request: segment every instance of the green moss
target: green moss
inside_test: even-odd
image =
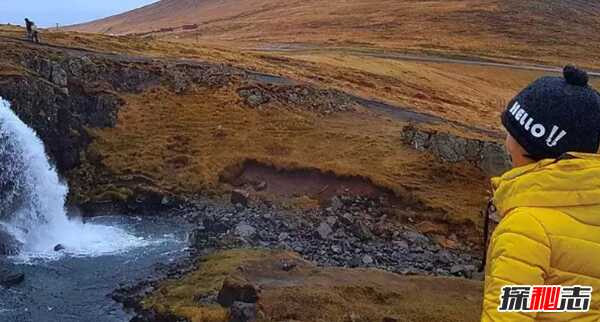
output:
[[[110,190],[106,190],[98,194],[93,197],[94,201],[101,202],[108,202],[106,201],[115,202],[125,202],[129,200],[134,194],[130,189],[122,187],[116,189],[113,185]]]
[[[200,305],[198,299],[217,294],[223,285],[223,281],[241,265],[248,261],[259,260],[268,256],[271,252],[266,250],[250,249],[236,249],[217,253],[201,259],[197,270],[187,275],[181,279],[165,281],[154,293],[143,301],[143,306],[147,309],[151,308],[159,312],[173,314],[187,318],[194,322],[212,321],[210,322],[227,321],[227,310],[217,305]]]

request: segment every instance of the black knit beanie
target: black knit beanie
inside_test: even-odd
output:
[[[558,77],[542,77],[531,84],[515,97],[509,104],[506,111],[502,115],[502,123],[510,134],[527,152],[529,157],[538,160],[549,158],[555,159],[567,152],[579,152],[594,153],[598,152],[600,141],[600,97],[597,91],[588,85],[589,78],[586,72],[569,65],[564,70],[564,78]]]

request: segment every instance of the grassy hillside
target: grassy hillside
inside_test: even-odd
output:
[[[426,53],[467,56],[498,60],[511,60],[560,65],[568,61],[591,67],[600,67],[600,54],[595,49],[600,37],[596,31],[600,18],[600,4],[591,0],[535,0],[531,1],[501,0],[488,1],[476,0],[442,1],[386,0],[381,1],[355,0],[309,1],[241,0],[164,0],[141,9],[86,24],[74,26],[69,30],[115,34],[141,33],[182,41],[206,41],[231,44],[235,46],[268,47],[273,44],[290,44],[377,48]]]

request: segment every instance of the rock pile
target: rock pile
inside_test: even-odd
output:
[[[291,250],[300,254],[305,258],[325,266],[358,267],[372,267],[403,274],[449,275],[471,277],[480,261],[477,256],[469,254],[469,248],[463,245],[454,250],[444,248],[435,240],[411,227],[392,223],[383,212],[377,201],[359,197],[334,197],[331,207],[299,214],[276,212],[269,208],[251,208],[228,206],[206,206],[200,211],[190,213],[185,217],[197,226],[189,235],[189,241],[192,246],[199,249],[215,248],[224,249],[243,247],[259,247]]]
[[[276,102],[289,108],[304,110],[326,115],[338,112],[345,112],[354,110],[354,106],[352,101],[348,95],[335,90],[325,89],[320,89],[304,85],[297,85],[293,86],[287,85],[258,85],[257,84],[241,88],[238,93],[247,105],[256,108],[260,108],[264,105],[271,102]]]

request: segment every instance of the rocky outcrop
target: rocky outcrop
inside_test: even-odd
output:
[[[14,255],[18,254],[19,250],[22,245],[13,235],[9,233],[0,225],[0,257]]]
[[[478,167],[486,174],[492,176],[500,175],[510,168],[510,160],[503,146],[495,142],[464,138],[447,133],[430,131],[423,130],[413,126],[408,126],[403,129],[402,137],[403,141],[415,149],[421,151],[427,151],[433,154],[445,162],[454,163],[467,161],[474,164]]]
[[[0,265],[0,286],[5,287],[12,287],[20,284],[25,281],[25,277],[24,273],[12,271],[2,267],[1,262]]]
[[[309,111],[325,115],[337,112],[345,112],[354,110],[354,103],[350,96],[335,90],[329,89],[318,89],[310,86],[302,85],[278,85],[268,84],[262,85],[255,84],[240,88],[238,93],[247,105],[259,109],[271,102],[275,102],[286,107]]]

